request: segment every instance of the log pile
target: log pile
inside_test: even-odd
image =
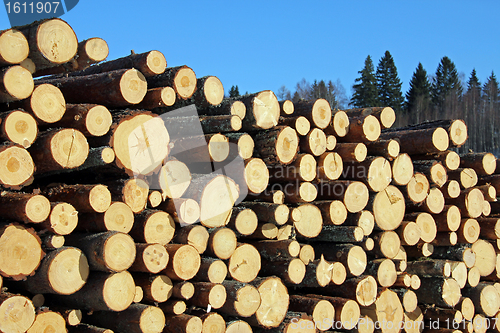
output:
[[[3,141],[0,150],[0,274],[4,283],[0,294],[1,332],[67,331],[72,332],[306,332],[350,330],[357,332],[473,332],[500,331],[496,322],[500,314],[500,207],[496,199],[500,186],[500,168],[492,153],[472,153],[460,156],[452,150],[467,140],[467,127],[462,120],[431,122],[393,130],[395,112],[387,107],[341,110],[332,110],[327,101],[279,101],[271,90],[233,98],[225,98],[222,84],[216,76],[198,78],[188,66],[168,67],[161,52],[151,51],[97,64],[107,57],[107,44],[99,38],[78,42],[72,28],[60,19],[52,19],[0,32],[0,135]],[[56,42],[47,37],[54,28],[62,33]]]

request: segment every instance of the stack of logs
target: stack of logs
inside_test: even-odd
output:
[[[500,241],[500,207],[495,196],[500,187],[500,168],[491,153],[471,153],[461,157],[451,149],[465,143],[468,129],[462,120],[437,121],[399,129],[390,129],[396,118],[393,109],[385,107],[333,111],[326,100],[279,102],[271,90],[234,98],[225,98],[222,84],[214,75],[198,78],[188,66],[168,67],[162,53],[151,51],[97,64],[108,56],[107,43],[98,37],[79,42],[70,26],[58,18],[0,32],[0,187],[0,272],[4,282],[0,298],[0,332],[190,332],[306,332],[350,330],[361,333],[426,331],[482,333],[500,328]],[[194,104],[199,115],[179,117],[175,111]],[[186,135],[193,126],[202,130],[197,136]]]

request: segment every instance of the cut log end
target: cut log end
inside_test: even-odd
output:
[[[221,82],[216,76],[211,76],[206,79],[204,83],[204,87],[203,91],[207,102],[212,105],[219,105],[222,101],[224,97],[224,90],[223,86]]]
[[[62,64],[71,60],[76,54],[78,46],[77,38],[72,28],[65,21],[58,19],[52,19],[44,22],[38,26],[36,36],[38,50],[49,62],[57,64]]]
[[[177,93],[180,98],[185,99],[190,98],[194,94],[197,85],[197,81],[195,73],[191,68],[186,66],[179,69],[176,74],[174,80],[174,87]]]
[[[147,92],[147,83],[145,78],[142,73],[135,69],[130,69],[124,73],[121,77],[120,82],[120,89],[124,100],[131,104],[137,104],[141,102],[145,96]]]
[[[29,47],[28,42],[25,36],[19,31],[15,29],[9,29],[0,33],[0,64],[4,65],[8,65],[19,64],[28,57],[29,51]]]

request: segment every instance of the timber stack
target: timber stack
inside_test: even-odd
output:
[[[393,130],[395,114],[389,106],[333,111],[327,101],[279,101],[270,90],[233,98],[225,98],[222,84],[216,76],[197,77],[189,66],[168,67],[163,53],[152,51],[103,62],[108,54],[107,43],[98,37],[79,42],[70,26],[58,18],[0,32],[0,188],[0,272],[3,286],[0,295],[0,332],[119,332],[148,333],[171,332],[291,332],[350,331],[362,333],[433,332],[500,332],[500,207],[496,199],[500,186],[500,167],[491,153],[471,153],[461,156],[452,150],[467,140],[467,127],[462,120],[435,121]]]

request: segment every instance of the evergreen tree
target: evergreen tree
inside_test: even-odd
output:
[[[402,111],[404,100],[401,90],[401,86],[402,84],[398,76],[396,67],[392,56],[389,51],[386,51],[383,57],[381,58],[377,67],[376,76],[377,82],[378,98],[380,106],[390,106],[397,112]]]
[[[353,85],[354,92],[351,100],[351,104],[356,107],[371,107],[378,106],[377,80],[374,74],[374,68],[372,60],[369,54],[365,60],[365,65],[363,69],[358,72],[361,76],[354,81],[357,83]]]
[[[229,93],[229,97],[238,97],[240,96],[239,89],[237,85],[235,86],[233,85],[230,89]]]
[[[462,89],[457,70],[454,63],[446,56],[441,59],[441,60],[438,66],[433,84],[432,85],[432,101],[439,109],[443,109],[445,107],[445,103],[447,99],[455,99],[459,98],[462,94]]]
[[[476,73],[475,69],[473,69],[470,77],[467,83],[466,101],[467,105],[467,109],[472,109],[473,112],[477,111],[480,105],[481,99],[481,85]]]
[[[500,102],[500,97],[499,84],[493,71],[483,86],[483,98],[485,105],[485,109],[488,111],[493,112],[497,110],[499,106]]]
[[[410,87],[406,95],[406,111],[413,115],[423,113],[429,107],[431,99],[431,85],[428,79],[427,73],[422,64],[419,63],[414,73],[410,82]]]

